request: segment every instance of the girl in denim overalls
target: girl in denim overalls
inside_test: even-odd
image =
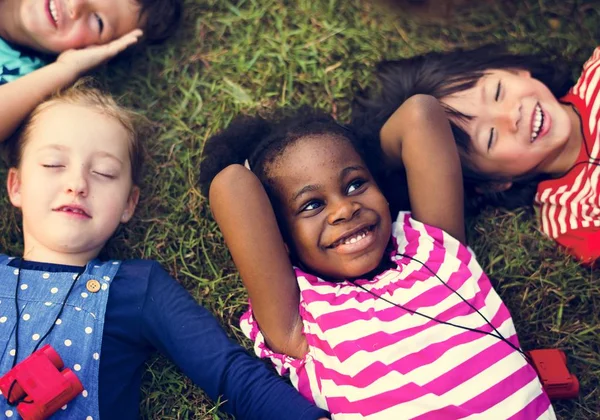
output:
[[[261,362],[252,358],[239,346],[229,340],[214,318],[191,298],[188,293],[155,262],[146,260],[102,261],[97,256],[119,225],[131,219],[139,197],[141,119],[135,114],[120,107],[110,98],[98,91],[80,84],[48,100],[35,110],[16,137],[11,152],[12,167],[8,172],[7,189],[11,203],[22,210],[24,245],[23,257],[0,256],[0,377],[43,345],[50,344],[83,384],[83,391],[51,416],[58,419],[128,419],[138,417],[139,391],[144,362],[157,349],[172,359],[188,376],[214,399],[223,396],[225,409],[242,418],[271,419],[314,419],[327,417],[327,413],[309,404],[289,386],[270,373]],[[20,419],[16,408],[0,395],[0,418]]]

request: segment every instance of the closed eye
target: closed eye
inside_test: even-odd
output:
[[[104,28],[104,23],[103,21],[98,14],[96,14],[94,15],[97,21],[99,33],[99,35],[102,35]]]
[[[92,172],[103,177],[110,179],[114,179],[117,178],[113,175],[106,173],[95,171]]]
[[[492,145],[494,134],[495,129],[493,127],[490,131],[490,134],[487,147],[487,151],[489,152],[489,151],[492,146]]]
[[[498,102],[500,96],[501,90],[501,82],[499,79],[497,86],[497,88],[495,96],[495,101]]]
[[[45,168],[60,168],[65,166],[63,165],[46,164],[45,164],[43,164],[41,165]]]

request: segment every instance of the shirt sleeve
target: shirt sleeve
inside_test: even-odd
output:
[[[590,227],[588,228],[584,228],[572,230],[556,238],[557,242],[564,247],[567,248],[567,252],[585,264],[591,264],[600,257],[600,228],[596,227]]]
[[[240,419],[272,420],[289,419],[311,420],[329,416],[328,413],[312,405],[293,388],[275,375],[262,362],[248,354],[245,349],[230,339],[210,312],[201,306],[164,270],[156,263],[150,276],[147,294],[143,309],[143,335],[155,347],[174,362],[189,377],[215,401],[220,397],[224,401],[224,409]]]

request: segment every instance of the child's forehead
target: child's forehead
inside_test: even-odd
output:
[[[36,149],[44,147],[49,144],[60,146],[94,145],[115,150],[123,149],[128,150],[129,146],[129,134],[119,120],[96,107],[84,104],[57,101],[49,104],[44,109],[40,110],[31,123],[31,128],[28,133],[25,147],[29,146]]]

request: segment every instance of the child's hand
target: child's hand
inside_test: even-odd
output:
[[[74,50],[74,49],[65,51],[58,56],[56,62],[62,64],[69,66],[69,69],[75,72],[77,77],[106,62],[137,42],[142,35],[141,29],[136,29],[118,39],[112,41],[106,44],[89,46],[85,48]]]

